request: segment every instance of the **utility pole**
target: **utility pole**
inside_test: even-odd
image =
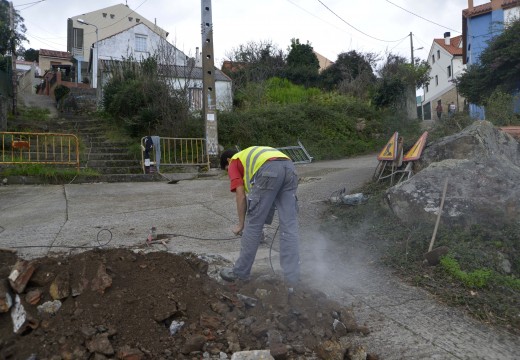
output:
[[[414,56],[413,39],[412,32],[410,32],[409,37],[410,35],[410,39],[411,55],[411,64],[414,65]]]
[[[214,64],[213,35],[212,13],[211,0],[201,0],[201,16],[202,22],[201,26],[202,40],[202,59],[203,81],[203,114],[205,122],[206,149],[208,155],[213,156],[218,155],[218,139],[217,124],[216,101],[215,87]]]
[[[13,94],[12,107],[12,114],[16,116],[17,108],[17,85],[16,62],[16,51],[15,47],[16,45],[14,40],[15,36],[15,20],[14,22],[15,14],[14,7],[12,1],[9,3],[10,15],[10,26],[11,32],[10,37],[11,35],[10,42],[11,48],[12,82],[12,90]]]

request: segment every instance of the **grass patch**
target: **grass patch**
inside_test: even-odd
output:
[[[459,280],[466,286],[476,288],[482,288],[488,285],[489,280],[493,274],[491,270],[487,269],[478,269],[471,272],[466,272],[461,270],[460,266],[456,259],[450,256],[446,256],[441,259],[440,263],[446,272],[458,280]]]
[[[78,172],[76,169],[66,168],[58,168],[53,166],[38,164],[22,164],[14,166],[10,166],[2,170],[2,176],[35,176],[43,178],[50,181],[59,182],[69,182],[79,175],[86,176],[97,176],[101,175],[97,171],[88,168],[82,169]]]

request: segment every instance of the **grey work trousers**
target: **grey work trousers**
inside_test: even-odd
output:
[[[247,210],[244,229],[242,237],[240,254],[233,268],[234,273],[240,278],[245,279],[249,277],[263,233],[263,227],[265,223],[269,223],[269,218],[273,208],[277,208],[279,220],[280,246],[280,263],[286,283],[294,284],[298,282],[300,273],[299,262],[298,203],[296,194],[298,179],[293,161],[287,160],[272,160],[264,163],[254,176],[253,183],[247,196]]]

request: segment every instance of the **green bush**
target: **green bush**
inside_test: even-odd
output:
[[[70,88],[69,88],[64,85],[58,85],[54,90],[54,94],[56,102],[58,102],[68,94],[70,93]]]
[[[490,269],[477,269],[471,272],[466,272],[461,270],[460,266],[456,259],[450,256],[446,256],[441,259],[441,265],[444,270],[449,274],[469,287],[477,288],[481,288],[487,286],[490,279],[493,273]]]

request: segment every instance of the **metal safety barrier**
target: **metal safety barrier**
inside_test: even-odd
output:
[[[302,143],[298,140],[298,145],[292,146],[280,147],[276,149],[282,152],[290,158],[296,164],[307,163],[311,163],[313,159],[304,147]]]
[[[80,167],[80,151],[78,137],[72,134],[54,133],[5,132],[0,132],[0,164],[42,164],[65,165],[75,165],[78,172]]]
[[[146,173],[146,160],[149,159],[150,163],[151,172],[158,167],[169,166],[206,166],[209,170],[210,164],[209,156],[206,150],[206,140],[202,138],[180,138],[158,137],[143,137],[141,140],[142,156],[142,162],[143,172]],[[150,144],[153,138],[154,142]]]

